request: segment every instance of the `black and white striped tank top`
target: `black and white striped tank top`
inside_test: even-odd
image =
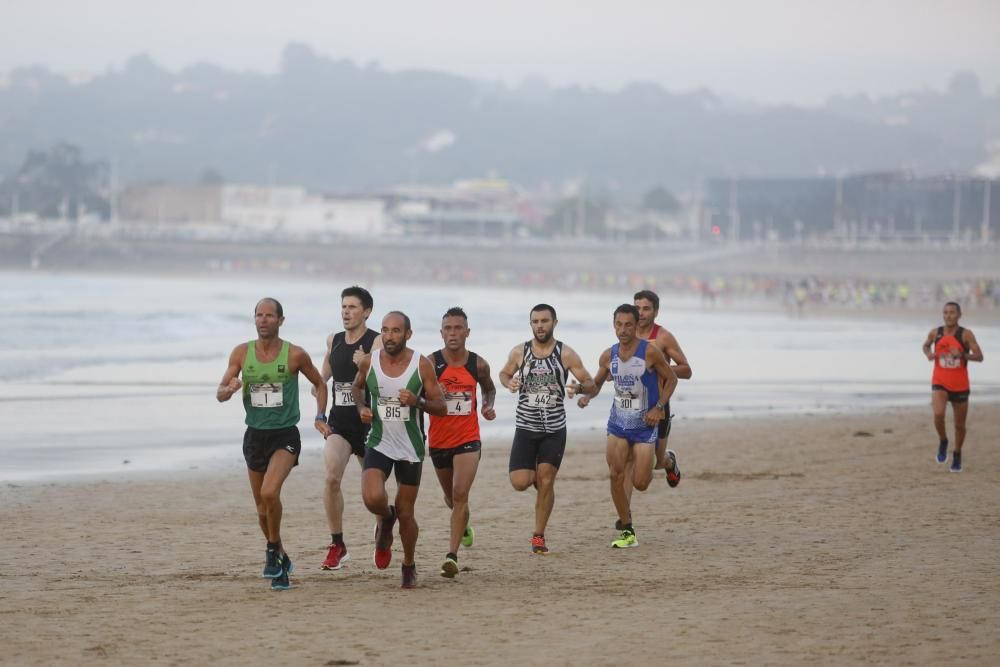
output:
[[[566,414],[564,406],[565,389],[568,372],[561,359],[562,343],[556,340],[554,351],[547,357],[540,358],[533,356],[531,341],[524,342],[523,360],[520,370],[521,383],[516,412],[516,427],[530,431],[542,433],[556,432],[566,427]]]

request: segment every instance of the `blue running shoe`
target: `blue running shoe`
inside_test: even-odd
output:
[[[282,564],[282,559],[277,550],[278,549],[267,549],[266,554],[266,561],[261,576],[264,578],[273,579],[279,577],[283,571]]]
[[[947,456],[948,440],[944,438],[939,444],[936,459],[939,464],[942,464],[946,462]]]
[[[282,569],[280,575],[271,580],[271,590],[289,590],[293,587],[289,580],[288,571]]]
[[[950,472],[960,473],[962,470],[961,453],[957,451],[953,452],[952,462],[950,468]]]

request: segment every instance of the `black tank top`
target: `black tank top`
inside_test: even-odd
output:
[[[372,329],[367,329],[360,339],[351,345],[346,342],[346,332],[342,331],[334,335],[330,356],[330,365],[332,373],[330,423],[342,426],[350,426],[361,428],[362,424],[352,397],[351,387],[359,370],[353,359],[355,351],[362,349],[365,354],[370,354],[374,340],[380,335]],[[368,405],[370,398],[366,390],[365,400]]]

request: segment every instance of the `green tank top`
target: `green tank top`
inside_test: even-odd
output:
[[[246,413],[245,425],[255,429],[272,430],[296,426],[300,419],[297,375],[290,372],[288,361],[290,346],[289,341],[283,341],[281,349],[275,360],[264,364],[256,358],[255,341],[250,341],[242,369],[243,389],[243,401]]]

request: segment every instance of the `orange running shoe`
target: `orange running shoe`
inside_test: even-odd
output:
[[[531,548],[533,554],[543,555],[548,553],[548,549],[543,535],[534,535],[531,539]]]

